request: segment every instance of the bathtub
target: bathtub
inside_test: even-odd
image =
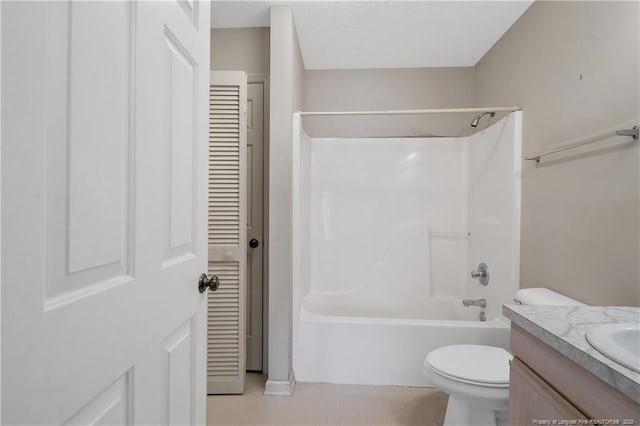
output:
[[[331,295],[309,294],[304,299],[301,305],[298,318],[294,318],[293,355],[293,364],[296,380],[303,382],[326,382],[330,383],[429,387],[433,386],[423,373],[423,362],[429,352],[439,347],[456,344],[482,344],[508,348],[509,322],[501,317],[479,321],[480,307],[463,307],[460,299],[446,298],[427,299],[397,311],[368,309],[364,307],[339,306]]]

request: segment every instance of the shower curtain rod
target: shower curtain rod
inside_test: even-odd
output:
[[[303,116],[316,116],[339,115],[397,115],[420,114],[433,114],[456,113],[471,113],[494,112],[512,112],[521,110],[520,106],[507,106],[505,107],[488,107],[466,108],[432,109],[402,110],[397,110],[345,111],[302,111],[298,113]]]

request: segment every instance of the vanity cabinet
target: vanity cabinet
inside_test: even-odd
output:
[[[536,420],[556,419],[560,420],[579,419],[586,420],[587,416],[566,399],[532,370],[525,365],[519,358],[514,358],[510,366],[510,389],[509,412],[509,424],[514,425],[534,425]]]
[[[564,424],[584,425],[589,424],[588,419],[599,419],[605,421],[600,424],[623,425],[640,425],[640,405],[619,391],[603,381],[573,361],[546,344],[517,325],[512,322],[510,347],[514,356],[510,369],[509,425]]]

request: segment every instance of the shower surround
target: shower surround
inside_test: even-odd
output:
[[[297,381],[418,386],[431,385],[421,372],[426,353],[440,346],[467,343],[487,344],[508,347],[508,324],[500,313],[501,304],[510,302],[519,285],[520,172],[522,112],[514,112],[488,128],[469,137],[453,138],[362,138],[318,139],[308,137],[301,127],[299,115],[294,116],[293,165],[293,365]],[[481,261],[489,265],[490,283],[485,288],[468,275]],[[483,298],[487,300],[486,321],[480,321],[480,307],[462,307],[462,298]]]

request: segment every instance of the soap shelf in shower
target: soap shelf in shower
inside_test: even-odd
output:
[[[465,239],[469,238],[470,234],[468,231],[448,232],[441,232],[429,231],[429,237],[431,238],[448,239]]]

